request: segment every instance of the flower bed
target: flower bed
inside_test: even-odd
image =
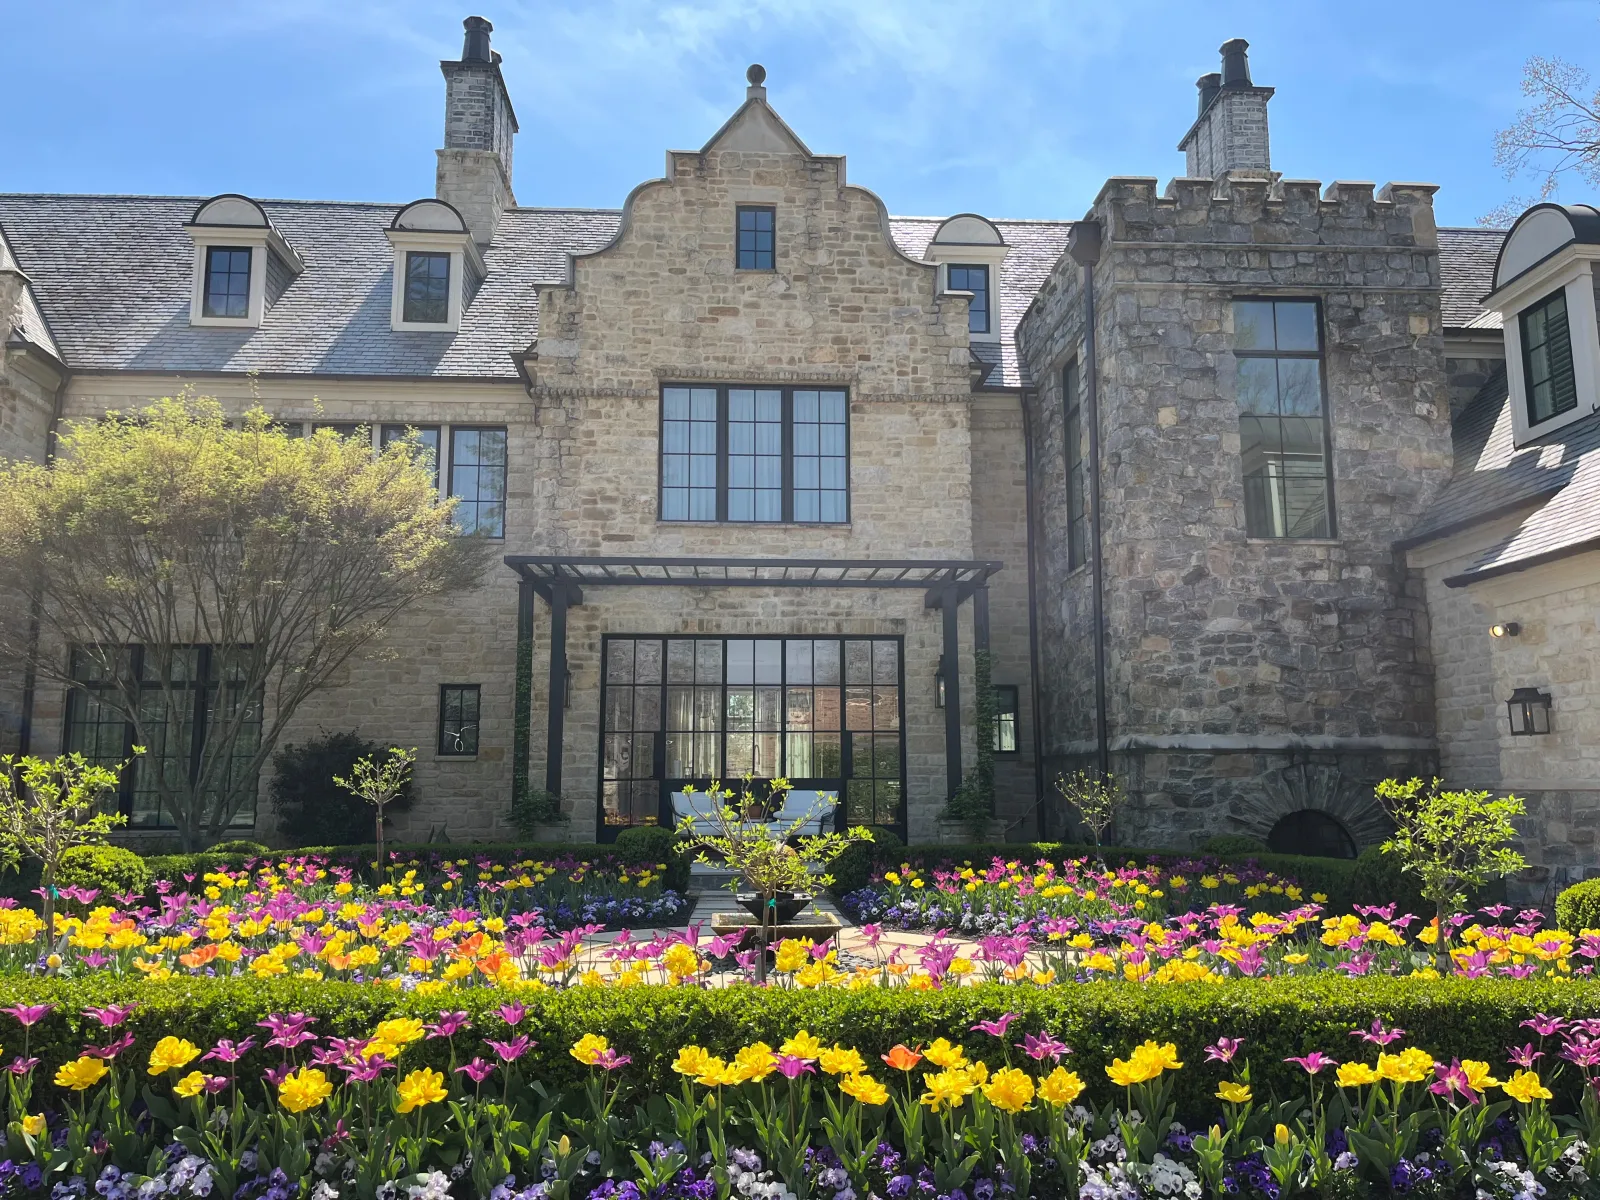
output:
[[[18,1194],[60,1183],[105,1195],[337,1196],[588,1198],[816,1195],[828,1200],[1030,1196],[1369,1195],[1375,1190],[1423,1196],[1584,1195],[1600,1138],[1593,1074],[1600,1059],[1600,987],[1588,983],[1388,980],[1244,982],[1197,988],[966,989],[937,993],[645,990],[542,992],[518,1001],[481,989],[444,1011],[386,989],[289,982],[183,981],[154,985],[101,978],[0,983],[0,1030],[19,1054],[8,1091],[8,1153],[0,1183]]]

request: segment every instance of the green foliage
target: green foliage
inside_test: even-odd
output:
[[[685,793],[691,813],[683,817],[677,831],[686,852],[700,851],[698,862],[722,861],[738,874],[729,884],[736,891],[741,883],[761,896],[808,892],[813,886],[828,887],[834,882],[830,874],[813,874],[811,867],[825,867],[852,843],[869,840],[864,827],[801,837],[799,831],[838,803],[837,797],[824,797],[812,809],[780,827],[769,822],[768,815],[781,811],[790,788],[787,779],[772,780],[765,796],[756,796],[748,776],[740,795],[714,782],[708,792],[696,793],[692,787]],[[707,797],[708,806],[704,812],[695,806],[696,794]],[[711,833],[696,833],[697,821],[709,822]]]
[[[1423,913],[1426,908],[1418,880],[1404,871],[1397,857],[1384,853],[1382,845],[1372,845],[1363,850],[1354,862],[1352,873],[1353,886],[1360,903],[1386,904],[1393,901],[1401,912]]]
[[[941,820],[963,823],[973,838],[980,838],[987,834],[993,815],[993,802],[992,787],[986,788],[977,772],[967,774],[954,795],[947,800],[939,815]]]
[[[1117,811],[1125,802],[1126,796],[1114,775],[1106,774],[1103,778],[1099,774],[1081,770],[1070,776],[1058,775],[1054,787],[1063,800],[1078,811],[1081,822],[1090,829],[1094,847],[1098,856],[1106,831],[1114,820]]]
[[[1202,852],[1223,857],[1239,857],[1257,855],[1268,853],[1268,845],[1262,840],[1248,835],[1230,834],[1222,834],[1208,838],[1200,846]]]
[[[636,826],[622,830],[611,848],[622,861],[630,867],[666,864],[665,886],[681,892],[687,888],[689,872],[688,856],[679,848],[677,835],[671,830],[657,826]]]
[[[653,1091],[677,1091],[671,1065],[679,1047],[692,1042],[724,1056],[758,1037],[776,1045],[799,1028],[858,1049],[871,1063],[899,1041],[911,1046],[945,1036],[993,1062],[995,1041],[969,1027],[1009,1011],[1021,1013],[1012,1034],[1048,1029],[1075,1049],[1068,1065],[1087,1081],[1095,1104],[1113,1098],[1102,1067],[1148,1037],[1173,1040],[1188,1067],[1176,1074],[1179,1115],[1212,1112],[1217,1075],[1204,1067],[1203,1047],[1223,1036],[1244,1038],[1257,1095],[1303,1099],[1306,1075],[1283,1059],[1319,1049],[1340,1059],[1376,1057],[1354,1049],[1348,1032],[1377,1018],[1408,1030],[1406,1042],[1446,1060],[1469,1057],[1503,1065],[1505,1047],[1528,1040],[1518,1023],[1538,1012],[1564,1017],[1600,1015],[1600,984],[1567,980],[1484,980],[1320,977],[1151,986],[1109,982],[1040,989],[993,985],[925,992],[891,989],[838,990],[638,988],[584,988],[518,994],[530,1014],[519,1030],[538,1040],[537,1048],[520,1064],[524,1074],[561,1087],[585,1077],[566,1050],[585,1033],[599,1032],[634,1060],[626,1072],[634,1084]],[[459,988],[429,999],[368,985],[298,980],[180,978],[156,984],[104,974],[77,979],[0,979],[0,1004],[52,1002],[56,1010],[30,1031],[30,1052],[43,1058],[39,1090],[49,1096],[48,1076],[98,1030],[78,1014],[90,1006],[137,1000],[141,1005],[128,1024],[138,1041],[127,1061],[141,1062],[164,1034],[182,1035],[201,1047],[258,1033],[255,1023],[271,1012],[305,1012],[317,1018],[317,1033],[364,1036],[386,1017],[466,1010],[473,1026],[454,1039],[458,1061],[477,1053],[493,1057],[481,1039],[504,1037],[507,1028],[492,1012],[508,995],[499,989]],[[402,1067],[448,1067],[450,1048],[441,1038],[407,1047]],[[280,1062],[280,1052],[259,1047],[239,1064],[239,1080],[257,1096],[261,1071]],[[9,1045],[22,1045],[15,1023],[0,1024]]]
[[[112,902],[110,898],[116,894],[137,893],[142,894],[151,886],[153,875],[145,860],[128,849],[111,846],[80,846],[65,852],[57,878],[57,886],[97,889],[102,893],[95,903],[100,904]]]
[[[326,733],[301,743],[285,745],[276,755],[269,794],[282,833],[293,842],[351,846],[363,844],[374,830],[373,813],[366,802],[335,782],[336,777],[349,777],[359,761],[383,754],[387,748],[352,731]],[[415,799],[409,779],[388,805],[390,811],[406,811]]]
[[[40,861],[45,927],[52,930],[59,876],[64,857],[72,848],[103,844],[109,831],[127,822],[125,816],[98,811],[103,798],[116,790],[121,769],[92,765],[80,754],[70,753],[52,760],[29,756],[0,756],[0,858],[15,866],[23,856]]]
[[[1593,878],[1570,886],[1558,894],[1555,907],[1558,927],[1577,935],[1582,929],[1600,929],[1600,878]]]
[[[522,836],[532,838],[536,836],[540,826],[565,823],[571,818],[563,811],[561,796],[542,788],[528,788],[514,795],[509,816],[514,827]]]
[[[381,762],[373,755],[365,755],[356,760],[348,774],[334,776],[333,783],[375,810],[376,857],[380,873],[385,862],[384,845],[384,807],[395,803],[400,794],[409,791],[417,752],[415,748],[407,749],[391,746]]]
[[[997,708],[992,681],[992,652],[978,651],[974,654],[975,716],[975,767],[965,777],[955,793],[946,802],[939,815],[941,820],[964,823],[974,838],[984,838],[995,813],[993,739]]]
[[[880,826],[868,827],[870,841],[857,842],[845,849],[831,864],[830,871],[834,878],[832,889],[835,895],[845,895],[869,884],[876,862],[886,862],[898,850],[905,845],[894,831]]]
[[[234,839],[219,842],[208,848],[207,854],[238,854],[258,856],[266,856],[272,853],[271,849],[263,843],[258,842],[247,839]]]

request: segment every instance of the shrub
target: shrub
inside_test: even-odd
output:
[[[151,886],[152,874],[144,859],[128,849],[111,846],[83,846],[66,851],[57,880],[58,886],[98,889],[101,894],[96,903],[107,903],[114,894],[143,893]]]
[[[350,776],[358,759],[382,756],[391,748],[366,739],[354,732],[324,732],[321,736],[302,743],[286,745],[276,754],[269,794],[283,834],[295,843],[364,844],[374,828],[372,811],[368,804],[334,783],[334,776]],[[413,803],[413,791],[409,784],[389,806],[391,811],[404,811]]]
[[[894,831],[880,826],[868,827],[872,837],[871,843],[854,843],[833,860],[829,870],[834,879],[833,892],[840,897],[869,884],[876,863],[885,861],[905,845]]]
[[[1593,878],[1568,887],[1558,894],[1555,907],[1556,916],[1559,927],[1576,935],[1582,929],[1600,929],[1600,878]]]
[[[561,796],[542,788],[533,788],[513,798],[510,813],[511,823],[520,835],[531,838],[535,837],[540,827],[568,822],[571,818],[563,811]]]
[[[1200,847],[1203,852],[1221,857],[1237,857],[1264,854],[1268,853],[1269,848],[1263,840],[1248,835],[1232,834],[1222,834],[1206,839]]]
[[[800,1028],[856,1048],[871,1062],[899,1041],[911,1046],[943,1035],[994,1064],[998,1043],[970,1026],[1013,1010],[1021,1015],[1011,1037],[1047,1028],[1075,1049],[1068,1065],[1087,1081],[1095,1104],[1112,1098],[1102,1067],[1148,1037],[1175,1041],[1188,1068],[1177,1074],[1179,1114],[1212,1112],[1217,1074],[1204,1066],[1203,1047],[1223,1036],[1243,1038],[1258,1096],[1304,1097],[1305,1074],[1283,1059],[1319,1049],[1339,1059],[1373,1061],[1375,1050],[1352,1042],[1348,1032],[1379,1019],[1408,1031],[1404,1045],[1421,1047],[1445,1060],[1470,1057],[1503,1066],[1506,1046],[1528,1040],[1518,1023],[1538,1012],[1565,1017],[1600,1015],[1600,985],[1588,981],[1385,978],[1240,980],[1210,985],[1149,986],[1112,982],[1039,989],[988,985],[922,993],[902,989],[582,988],[518,994],[530,1013],[519,1029],[538,1043],[520,1068],[556,1087],[578,1082],[586,1072],[566,1052],[586,1032],[602,1033],[633,1060],[627,1072],[635,1086],[673,1094],[678,1087],[671,1065],[679,1047],[690,1042],[724,1055],[757,1038],[777,1044]],[[497,988],[458,988],[430,999],[370,985],[298,980],[180,978],[154,984],[103,973],[78,979],[0,978],[0,1004],[52,1003],[56,1010],[29,1031],[29,1052],[44,1059],[35,1094],[46,1093],[53,1068],[76,1056],[86,1035],[97,1031],[78,1015],[88,1006],[136,1000],[141,1004],[127,1027],[138,1039],[126,1061],[143,1063],[155,1041],[169,1033],[203,1046],[258,1033],[256,1022],[272,1012],[304,1012],[315,1016],[317,1034],[363,1035],[387,1017],[465,1010],[472,1026],[453,1039],[456,1057],[491,1056],[482,1039],[505,1037],[506,1026],[493,1012],[507,996]],[[442,1037],[408,1046],[404,1067],[448,1068],[451,1048]],[[238,1065],[238,1078],[252,1091],[281,1054],[259,1047]],[[22,1045],[16,1024],[0,1016],[7,1044]],[[1563,1082],[1575,1088],[1578,1076],[1570,1071]]]
[[[238,854],[259,856],[266,856],[272,853],[271,849],[262,843],[245,839],[234,839],[217,843],[207,849],[207,853],[214,854]]]
[[[677,836],[670,830],[659,826],[638,826],[627,828],[620,832],[612,848],[619,859],[630,867],[665,863],[667,868],[665,879],[666,886],[681,892],[687,888],[689,873],[689,857],[679,849]]]

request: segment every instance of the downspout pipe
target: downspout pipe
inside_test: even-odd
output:
[[[1098,408],[1098,381],[1094,271],[1102,252],[1102,227],[1098,221],[1086,220],[1075,223],[1069,236],[1068,253],[1082,269],[1083,341],[1080,373],[1083,390],[1083,405],[1088,429],[1090,566],[1091,570],[1097,768],[1103,780],[1110,771],[1105,639],[1103,547],[1100,478],[1100,422]]]
[[[21,707],[18,735],[18,749],[21,756],[31,753],[37,689],[38,661],[42,621],[42,580],[35,582],[31,592],[28,631],[28,649],[22,688]],[[50,465],[55,458],[60,426],[63,417],[65,396],[71,377],[63,366],[60,381],[54,393],[52,415],[47,431],[45,451],[45,465]]]
[[[1031,731],[1033,749],[1035,785],[1035,811],[1039,813],[1040,837],[1045,839],[1051,831],[1046,828],[1048,813],[1045,807],[1045,774],[1037,609],[1038,601],[1036,556],[1035,485],[1035,459],[1031,405],[1037,400],[1036,393],[1024,393],[1021,401],[1025,460],[1025,516],[1027,559],[1028,619]]]

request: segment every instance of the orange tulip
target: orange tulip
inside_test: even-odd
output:
[[[888,1054],[880,1056],[885,1063],[892,1068],[908,1072],[920,1062],[923,1056],[901,1044],[896,1044]]]
[[[220,951],[220,947],[213,943],[202,946],[193,951],[184,954],[179,957],[179,962],[187,968],[194,969],[204,966],[216,958]]]

